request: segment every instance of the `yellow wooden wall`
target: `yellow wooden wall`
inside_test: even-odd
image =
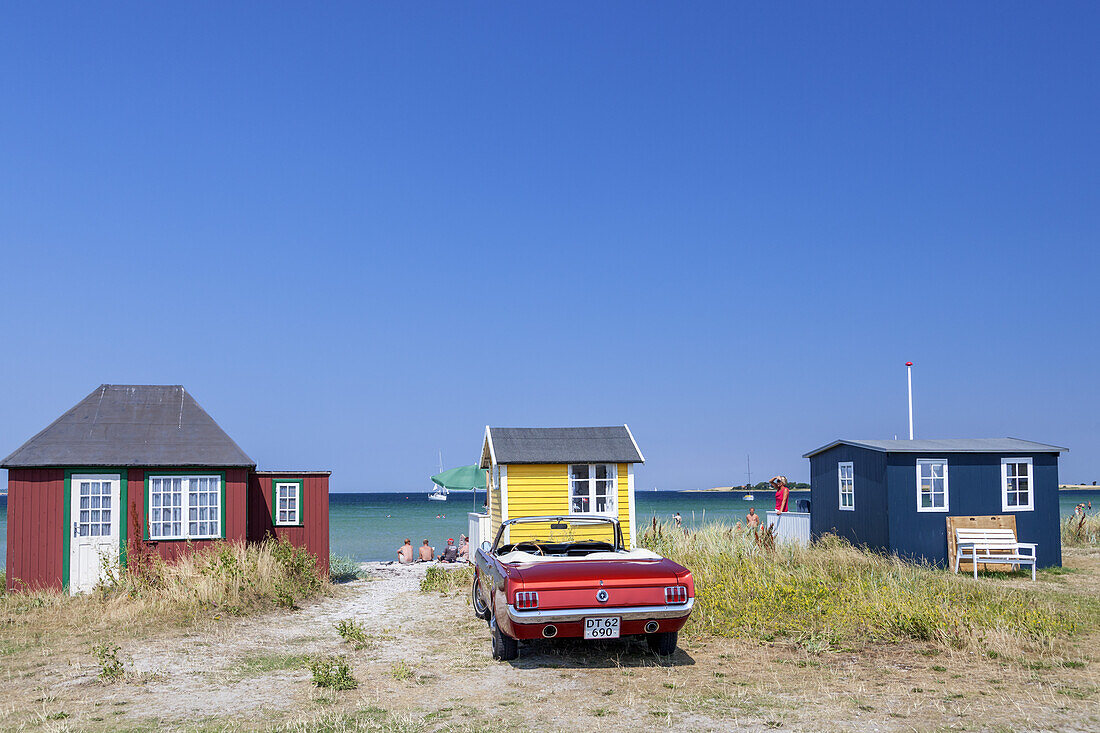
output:
[[[507,490],[508,518],[545,515],[569,515],[569,494],[568,466],[563,464],[517,465],[507,466]],[[630,530],[628,464],[617,464],[617,511],[626,548],[631,548]],[[564,531],[552,531],[547,523],[512,525],[510,532],[510,542],[534,539],[555,541],[569,539]],[[610,528],[593,527],[584,529],[582,534],[576,531],[572,537],[576,539],[590,538],[612,541]],[[495,533],[501,521],[495,512],[492,519]],[[494,509],[501,504],[494,495]]]

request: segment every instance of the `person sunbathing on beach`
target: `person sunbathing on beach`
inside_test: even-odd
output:
[[[447,545],[440,555],[439,562],[454,563],[458,560],[458,548],[455,546],[453,538],[448,538]]]
[[[759,515],[756,514],[754,508],[750,507],[748,514],[746,516],[746,524],[748,528],[753,529],[759,526],[760,522]]]
[[[418,562],[427,562],[434,559],[434,548],[430,547],[428,539],[424,539],[422,545],[419,549],[419,555]]]
[[[414,549],[409,538],[405,538],[404,543],[397,551],[398,559],[399,563],[404,564],[410,564],[414,562]]]
[[[469,562],[469,545],[468,538],[464,535],[460,535],[460,539],[458,547],[458,557],[460,561]]]

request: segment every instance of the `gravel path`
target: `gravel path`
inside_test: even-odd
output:
[[[419,628],[419,585],[428,565],[401,566],[395,563],[366,563],[362,566],[372,577],[338,586],[335,596],[323,598],[300,609],[246,618],[203,632],[184,634],[172,639],[161,638],[134,642],[123,649],[121,657],[131,659],[133,669],[147,680],[129,711],[143,717],[151,714],[182,721],[215,714],[259,714],[270,709],[287,709],[302,702],[302,681],[310,678],[303,659],[307,655],[346,654],[353,649],[342,641],[333,627],[340,620],[353,619],[364,626],[369,637],[383,639],[369,656],[371,662],[422,655],[428,646]]]

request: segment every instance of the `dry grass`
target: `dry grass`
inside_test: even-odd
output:
[[[1100,514],[1088,514],[1081,512],[1062,519],[1061,524],[1061,537],[1063,547],[1100,547]]]
[[[695,576],[697,601],[687,632],[699,635],[737,636],[767,640],[785,637],[814,652],[868,642],[929,641],[957,648],[996,649],[1005,654],[1049,650],[1056,641],[1068,639],[1097,621],[1097,610],[1072,594],[1054,594],[991,579],[975,580],[931,567],[861,550],[833,536],[805,548],[794,545],[773,546],[768,537],[713,524],[688,534],[667,525],[651,527],[642,538],[642,544],[689,567]]]
[[[298,601],[326,592],[328,585],[318,576],[313,556],[284,542],[267,541],[261,544],[217,543],[194,552],[169,565],[154,555],[131,557],[129,568],[108,573],[108,579],[89,594],[73,596],[52,590],[0,594],[0,643],[20,645],[21,630],[39,637],[56,633],[81,633],[98,629],[141,629],[151,626],[187,626],[196,622],[278,606],[291,607]]]

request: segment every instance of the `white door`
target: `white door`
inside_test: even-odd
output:
[[[73,474],[71,478],[71,526],[66,529],[71,533],[69,565],[70,571],[69,586],[71,594],[91,591],[104,574],[105,564],[111,567],[117,566],[119,558],[120,524],[119,506],[121,481],[119,474]]]

